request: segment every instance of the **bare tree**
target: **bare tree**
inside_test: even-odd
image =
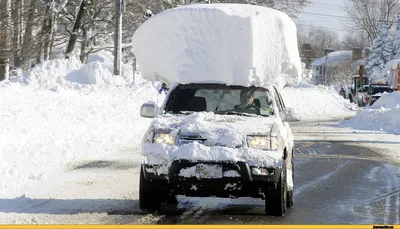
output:
[[[350,33],[345,36],[342,40],[341,45],[342,43],[342,49],[346,49],[350,50],[354,48],[359,48],[363,49],[369,46],[370,46],[366,33],[361,31],[357,31],[359,32]]]
[[[11,25],[10,27],[11,21],[11,0],[4,0],[0,1],[0,35],[0,81],[8,78],[9,76],[9,66],[10,60],[9,62],[10,43]]]
[[[353,61],[350,59],[348,60],[343,60],[338,62],[332,63],[329,64],[329,69],[331,69],[327,72],[327,76],[326,83],[329,85],[341,85],[343,86],[348,85],[352,83],[352,77],[357,73],[356,71],[356,67],[352,65]]]
[[[351,19],[353,25],[353,29],[360,30],[364,31],[370,44],[378,36],[379,32],[379,26],[383,23],[387,24],[390,28],[396,21],[396,16],[400,9],[400,0],[349,0],[347,5],[345,9],[348,15]]]
[[[299,49],[301,50],[305,44],[310,45],[313,51],[313,55],[317,58],[321,57],[325,55],[325,49],[331,48],[335,50],[340,49],[340,44],[339,39],[337,33],[326,29],[317,27],[313,27],[307,28],[303,26],[298,26],[298,41]]]

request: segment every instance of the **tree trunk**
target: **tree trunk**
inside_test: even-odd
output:
[[[44,36],[44,43],[43,48],[44,60],[49,60],[50,58],[51,53],[50,53],[53,36],[54,28],[54,13],[52,8],[50,8],[49,16],[48,17],[46,22],[46,26]]]
[[[89,43],[87,29],[84,27],[82,27],[82,40],[81,47],[80,60],[83,64],[87,64],[88,60],[88,51]]]
[[[16,0],[12,1],[12,9],[11,13],[12,21],[12,41],[13,61],[13,66],[18,67],[20,66],[21,58],[21,54],[20,56],[21,49],[20,45],[22,42],[20,41],[21,35],[21,30],[20,23],[22,19],[21,17],[22,5],[22,0]]]
[[[46,6],[46,8],[44,18],[42,25],[42,28],[39,40],[38,49],[38,54],[37,56],[38,64],[41,60],[41,56],[43,51],[43,59],[46,60],[48,59],[48,55],[49,55],[48,51],[48,47],[50,43],[50,38],[51,28],[53,13],[53,8],[52,10],[53,4],[53,0],[51,2],[51,3]]]
[[[3,80],[8,79],[9,75],[9,58],[10,44],[9,40],[11,32],[10,22],[11,18],[11,0],[1,0],[0,3],[0,18],[2,19],[0,22],[0,81]]]
[[[65,55],[66,55],[66,58],[69,58],[70,55],[73,51],[75,47],[77,41],[84,17],[86,8],[86,0],[81,0],[81,2],[76,18],[67,47]]]
[[[32,55],[33,32],[34,21],[36,8],[38,4],[38,0],[30,0],[30,3],[28,7],[28,11],[26,23],[24,37],[23,35],[22,50],[22,58],[24,62],[30,59],[31,59]]]

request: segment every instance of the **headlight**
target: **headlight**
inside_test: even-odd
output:
[[[264,136],[247,136],[247,141],[248,145],[250,148],[259,149],[265,150],[270,148],[270,141],[268,137]]]
[[[175,142],[175,137],[170,133],[155,133],[153,140],[153,143],[164,144],[162,143],[169,144],[174,144]]]
[[[247,136],[247,141],[249,149],[250,148],[265,150],[278,150],[279,144],[278,138],[276,137],[258,136]]]

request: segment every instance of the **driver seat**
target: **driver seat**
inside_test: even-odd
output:
[[[203,97],[192,97],[188,99],[188,104],[186,110],[188,111],[192,111],[197,112],[206,111],[207,106],[206,101],[207,100]]]

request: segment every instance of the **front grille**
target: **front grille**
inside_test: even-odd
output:
[[[181,145],[187,144],[195,142],[197,142],[201,144],[205,144],[207,141],[207,139],[199,135],[182,135],[178,137],[178,144]]]

